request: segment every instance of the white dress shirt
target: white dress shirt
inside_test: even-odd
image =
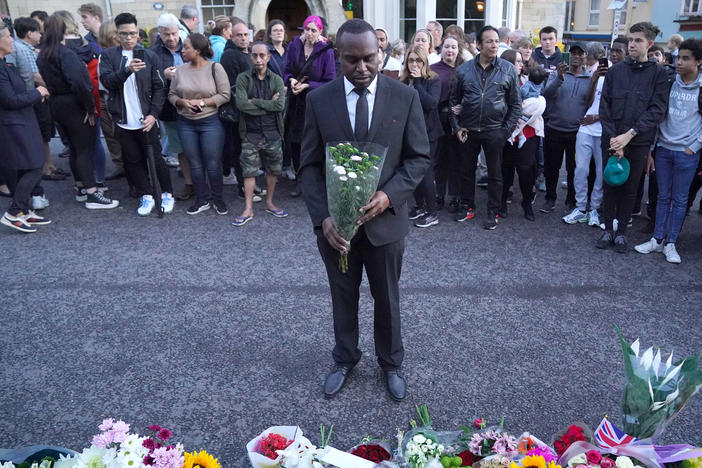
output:
[[[356,105],[360,96],[353,91],[355,87],[344,75],[344,85],[346,97],[346,101],[348,113],[352,129],[355,133],[355,117]],[[367,88],[369,92],[366,96],[369,114],[368,120],[369,130],[371,125],[377,88],[377,84],[378,76],[375,77]]]

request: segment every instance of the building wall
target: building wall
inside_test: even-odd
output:
[[[561,38],[565,16],[565,2],[562,0],[524,0],[521,2],[521,10],[518,3],[516,15],[517,19],[516,28],[524,31],[528,34],[532,34],[536,35],[538,30],[547,25],[555,27],[558,31],[558,37]]]
[[[611,0],[600,0],[599,23],[595,26],[589,26],[590,8],[590,0],[576,0],[573,34],[588,34],[611,35],[613,30],[614,14],[614,10],[608,10]],[[649,0],[645,2],[636,2],[629,0],[626,5],[626,23],[620,25],[619,32],[620,35],[625,35],[631,25],[643,21],[652,21],[653,7],[654,3],[666,3],[666,0]],[[656,17],[654,22],[660,26],[660,19]],[[668,8],[670,8],[670,0],[667,0],[668,4]]]

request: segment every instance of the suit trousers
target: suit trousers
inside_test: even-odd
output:
[[[545,127],[544,150],[544,173],[547,191],[545,196],[546,200],[556,201],[557,197],[557,189],[560,169],[563,162],[564,151],[565,153],[567,176],[567,189],[566,204],[576,204],[574,184],[574,179],[576,163],[575,156],[575,151],[577,131],[571,132],[564,132]]]
[[[382,370],[391,370],[400,368],[404,357],[404,351],[401,334],[401,322],[399,300],[399,282],[405,245],[404,239],[381,246],[372,246],[362,226],[351,242],[351,249],[348,255],[348,272],[343,274],[339,268],[340,253],[332,248],[320,230],[316,231],[318,247],[327,271],[332,298],[335,344],[332,354],[336,364],[352,367],[360,360],[362,353],[358,347],[359,335],[358,317],[359,293],[364,266],[369,283],[371,294],[374,300],[374,338],[377,360]]]
[[[477,162],[481,149],[484,151],[487,168],[488,194],[487,211],[487,218],[493,218],[501,208],[502,185],[502,160],[504,145],[506,140],[503,129],[496,129],[482,132],[469,131],[467,142],[459,146],[461,158],[462,173],[466,180],[466,186],[462,188],[461,199],[468,208],[475,208],[475,183]]]

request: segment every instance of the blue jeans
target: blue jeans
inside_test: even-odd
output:
[[[95,127],[97,128],[97,134],[96,145],[92,160],[93,160],[94,172],[96,182],[101,183],[105,182],[106,155],[101,140],[100,117],[96,117]]]
[[[673,151],[658,145],[656,149],[656,174],[659,191],[656,213],[656,221],[653,236],[659,240],[664,238],[670,243],[675,243],[686,215],[688,192],[697,167],[700,155],[699,151],[693,155],[689,155],[682,151]]]
[[[177,127],[184,153],[190,164],[191,173],[197,201],[201,203],[212,200],[223,203],[223,178],[221,154],[225,136],[224,128],[217,114],[201,119],[190,119],[179,116],[177,122]],[[208,191],[205,173],[209,181],[210,186]]]

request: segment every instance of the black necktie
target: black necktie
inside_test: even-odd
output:
[[[368,116],[369,118],[368,104],[366,96],[368,92],[368,88],[354,88],[354,90],[359,96],[356,106],[355,119],[354,136],[357,142],[368,141]]]

